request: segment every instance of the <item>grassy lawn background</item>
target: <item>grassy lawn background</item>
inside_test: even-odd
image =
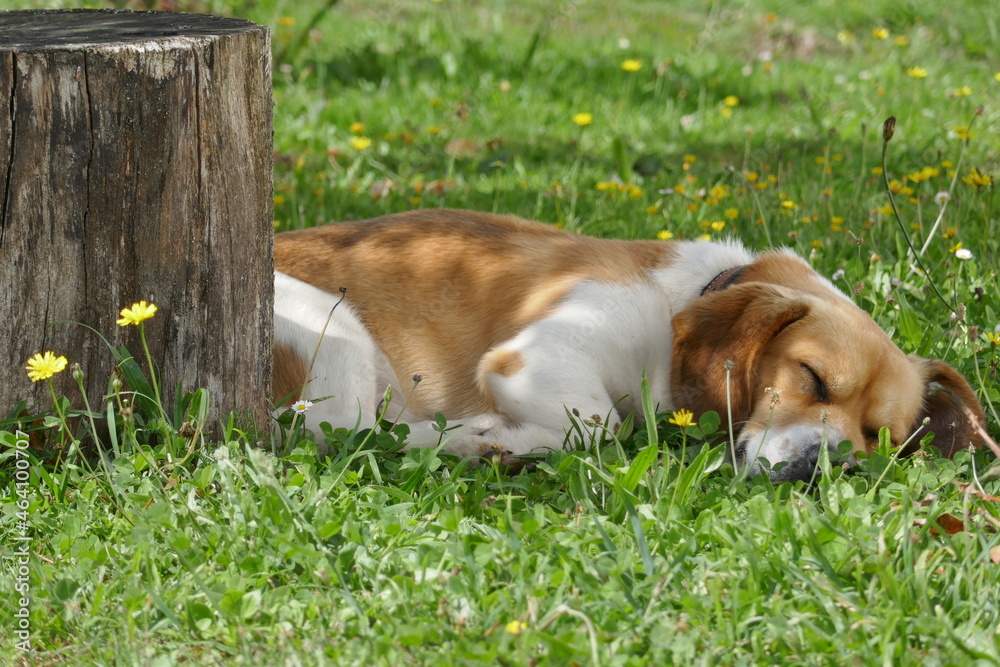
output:
[[[849,473],[829,469],[815,487],[742,479],[723,463],[717,417],[685,431],[667,423],[667,412],[655,424],[577,452],[558,453],[518,475],[427,451],[394,454],[404,434],[328,432],[316,439],[335,446],[333,458],[317,457],[315,442],[297,433],[281,447],[239,428],[190,444],[175,423],[120,423],[118,456],[31,469],[31,660],[45,663],[446,664],[633,665],[656,664],[999,664],[1000,486],[988,452],[897,460],[885,447]],[[275,57],[275,223],[277,231],[413,208],[446,206],[515,213],[601,237],[739,238],[752,247],[790,245],[867,309],[905,351],[943,358],[968,376],[987,408],[991,432],[997,433],[998,297],[995,189],[1000,91],[999,10],[981,3],[819,1],[810,3],[393,1],[324,3],[265,0],[251,3],[181,3],[178,8],[244,17],[271,26]],[[14,580],[0,579],[0,661],[25,658],[13,646]],[[899,119],[886,162],[904,228],[894,220],[879,171],[883,119]],[[4,530],[16,523],[12,449],[3,448]],[[905,235],[925,250],[922,261],[958,318],[907,260]],[[16,546],[5,532],[0,548],[8,556]],[[938,227],[940,192],[951,193]]]

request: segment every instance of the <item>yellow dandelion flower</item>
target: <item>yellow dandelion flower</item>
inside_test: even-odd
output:
[[[953,126],[953,130],[957,138],[962,141],[970,140],[974,136],[972,131],[968,127],[964,126]]]
[[[356,136],[351,139],[351,145],[355,150],[362,151],[368,148],[372,145],[372,140],[365,136]]]
[[[710,223],[711,228],[717,232],[721,232],[725,228],[726,222],[724,221],[714,221]]]
[[[734,208],[729,208],[724,213],[725,217],[731,220],[736,219],[739,215],[738,209]]]
[[[668,421],[671,423],[683,428],[697,425],[697,422],[693,419],[694,415],[691,411],[684,409],[673,412],[672,416]]]
[[[512,635],[517,636],[521,634],[528,626],[523,622],[518,620],[514,620],[506,624],[505,628],[508,633]]]
[[[962,86],[952,90],[952,95],[958,97],[964,96],[968,96],[972,94],[972,89],[968,86]]]
[[[688,154],[683,157],[684,162],[689,163],[689,164],[695,162],[697,158],[698,157],[692,154]]]
[[[994,79],[999,82],[1000,82],[1000,72],[996,72],[994,75]]]
[[[278,206],[285,202],[285,195],[281,194],[274,195],[273,202],[274,206]]]
[[[284,16],[278,18],[278,24],[284,27],[289,27],[295,24],[295,17],[290,17]]]
[[[659,206],[653,205],[646,208],[647,212],[647,213],[651,215],[654,215],[658,213],[660,209]]]
[[[879,40],[884,40],[888,38],[890,34],[889,30],[882,27],[877,28],[873,29],[872,33],[875,38]]]
[[[913,78],[924,78],[928,75],[927,70],[923,68],[918,66],[907,68],[906,73],[907,75]]]
[[[635,72],[642,68],[642,61],[635,59],[626,59],[621,64],[621,68],[628,72]]]
[[[844,218],[839,216],[833,216],[831,219],[831,223],[834,225],[842,225],[844,222]]]
[[[950,254],[951,253],[955,253],[963,248],[963,245],[961,241],[959,241],[949,249]]]
[[[667,240],[672,239],[674,235],[671,231],[667,230],[662,230],[657,233],[657,238],[661,240]]]
[[[641,187],[634,185],[630,184],[626,186],[625,190],[630,198],[637,199],[643,195],[643,191]]]
[[[909,41],[907,37],[903,35],[897,35],[893,40],[895,45],[900,46],[905,46],[909,44]]]
[[[723,104],[728,107],[734,107],[739,105],[740,100],[737,96],[733,95],[727,95],[723,100]]]
[[[593,118],[592,113],[582,112],[575,114],[572,118],[573,122],[579,126],[583,127],[588,125],[593,122]]]
[[[823,244],[822,241],[818,240],[813,240],[810,244],[812,248],[817,248],[815,249],[821,248]]]
[[[706,233],[701,235],[696,239],[703,241],[711,241],[712,239],[711,235]]]
[[[794,210],[800,205],[793,200],[787,199],[781,202],[782,207],[788,210]]]
[[[357,135],[361,134],[365,131],[366,127],[364,123],[360,122],[353,122],[349,127],[350,132]]]
[[[133,303],[131,307],[122,309],[120,313],[120,318],[116,321],[119,326],[137,325],[148,319],[152,318],[157,311],[157,306],[152,303],[147,303],[144,299],[139,302]]]
[[[29,378],[32,382],[36,382],[40,380],[46,380],[65,369],[67,362],[66,357],[61,355],[57,356],[52,351],[48,351],[36,354],[27,361],[26,369]]]
[[[871,173],[875,175],[881,175],[883,171],[882,167],[878,166],[871,168]]]
[[[986,332],[985,334],[987,338],[991,345],[995,347],[995,346],[1000,345],[1000,332]]]
[[[942,238],[948,239],[953,238],[957,235],[958,231],[956,227],[946,227],[942,233]]]
[[[441,133],[446,129],[444,126],[436,125],[428,127],[428,133],[432,134],[432,135]]]
[[[886,204],[876,209],[875,209],[879,214],[888,216],[893,214],[893,208],[890,204]]]
[[[974,168],[970,170],[969,175],[962,178],[963,182],[976,187],[990,186],[993,182],[991,175],[981,173],[978,169]]]

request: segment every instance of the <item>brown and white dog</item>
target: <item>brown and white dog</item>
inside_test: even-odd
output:
[[[441,437],[432,420],[437,412],[461,427],[447,433],[445,449],[464,456],[515,455],[563,448],[571,423],[568,411],[614,424],[631,411],[641,416],[640,380],[645,369],[657,409],[715,410],[726,420],[728,399],[738,437],[737,457],[757,470],[762,458],[775,467],[774,480],[801,479],[813,475],[821,448],[849,440],[856,451],[873,449],[880,427],[888,426],[895,444],[933,431],[936,445],[946,456],[979,440],[964,408],[982,423],[984,414],[969,384],[945,362],[904,355],[866,313],[789,250],[753,254],[736,243],[598,240],[514,217],[448,210],[425,210],[278,234],[275,239],[275,396],[318,400],[305,416],[310,428],[326,421],[337,427],[373,426],[385,387],[392,386],[396,397],[409,395],[415,374],[422,378],[409,400],[390,406],[387,418],[410,425],[409,446],[438,446]],[[329,316],[345,287],[347,299]]]

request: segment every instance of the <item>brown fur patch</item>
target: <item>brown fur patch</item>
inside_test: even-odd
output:
[[[481,413],[489,408],[489,399],[475,381],[480,362],[490,349],[516,335],[524,327],[551,312],[574,286],[585,279],[622,285],[649,280],[649,270],[667,265],[676,252],[670,242],[601,240],[571,234],[551,226],[514,217],[453,210],[421,210],[364,221],[335,224],[278,234],[275,238],[275,269],[334,294],[346,286],[347,300],[390,360],[399,379],[421,374],[424,380],[408,407],[429,419],[445,405],[457,416]]]
[[[497,374],[503,377],[511,377],[524,368],[525,362],[520,353],[510,350],[498,349],[490,352],[484,357],[481,369],[482,375],[487,376],[493,374]]]
[[[289,405],[299,398],[306,381],[307,370],[305,361],[289,346],[276,342],[274,348],[273,397],[277,400],[284,400],[283,405]]]

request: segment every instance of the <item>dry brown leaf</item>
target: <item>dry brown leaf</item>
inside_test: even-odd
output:
[[[956,486],[964,493],[972,494],[984,500],[991,502],[1000,502],[1000,497],[990,495],[983,492],[978,489],[971,483],[963,483],[955,481]]]
[[[460,158],[472,158],[476,157],[481,146],[477,143],[467,139],[461,138],[456,138],[447,143],[444,150],[449,155]]]
[[[965,530],[964,522],[950,514],[944,513],[937,517],[937,524],[943,528],[948,535],[953,535]]]

